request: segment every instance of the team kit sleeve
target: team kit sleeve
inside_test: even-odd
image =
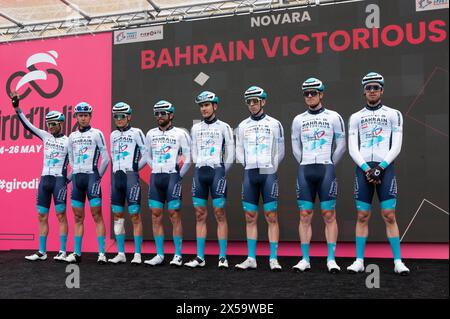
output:
[[[224,132],[223,133],[224,137],[225,149],[224,159],[225,173],[227,173],[233,164],[235,155],[235,147],[234,143],[233,132],[231,128],[227,123],[224,128]]]
[[[370,167],[365,161],[359,150],[359,137],[358,120],[355,114],[350,117],[348,135],[349,135],[348,140],[349,153],[353,160],[363,171],[367,171]]]
[[[344,122],[342,118],[339,114],[336,113],[336,116],[334,121],[333,122],[334,136],[335,144],[336,146],[332,156],[332,160],[335,165],[339,162],[343,155],[344,155],[346,147],[345,130]]]
[[[108,151],[105,143],[105,139],[103,133],[99,131],[98,132],[98,136],[97,134],[96,142],[100,152],[101,158],[101,162],[99,170],[99,174],[101,178],[104,174],[108,166],[110,160],[109,157]]]
[[[391,115],[390,118],[392,130],[391,141],[391,147],[389,151],[386,155],[384,160],[378,165],[384,169],[385,169],[394,161],[399,154],[401,150],[402,145],[403,127],[403,120],[402,115],[400,111],[395,110]]]
[[[297,162],[300,164],[302,160],[302,152],[301,131],[301,121],[299,118],[295,118],[293,121],[291,129],[291,141],[293,152],[293,154]]]
[[[152,168],[153,161],[152,154],[151,139],[151,135],[150,131],[149,131],[146,136],[146,141],[147,157],[147,163],[150,168],[151,170]]]
[[[23,125],[25,129],[29,131],[40,139],[43,140],[51,136],[51,134],[44,130],[42,130],[34,126],[26,117],[23,113],[20,108],[16,108],[16,112],[20,121]]]
[[[114,130],[112,133],[111,131],[110,138],[110,151],[112,164],[113,170],[114,168],[114,155],[115,157],[114,151],[115,153],[113,142]]]
[[[278,167],[279,165],[284,158],[285,154],[285,149],[284,132],[283,125],[282,127],[281,122],[277,121],[275,129],[275,140],[276,146],[275,163],[276,163]]]
[[[198,153],[196,135],[196,126],[194,125],[191,129],[191,151],[192,163],[196,164],[197,163]]]
[[[242,125],[239,125],[237,130],[238,130],[236,138],[236,157],[237,161],[243,165],[245,168],[245,156],[243,142],[244,138],[244,134],[243,130]]]
[[[72,138],[72,134],[70,134],[68,140],[68,150],[69,162],[71,169],[71,174],[69,175],[73,176],[72,175],[74,164],[74,160],[73,147]]]
[[[138,170],[140,170],[146,165],[147,161],[147,154],[148,150],[147,147],[146,140],[142,131],[143,130],[137,129],[136,138],[135,136],[136,142],[141,154],[138,165]]]
[[[180,144],[181,152],[184,157],[184,162],[182,167],[181,168],[180,173],[180,177],[184,177],[191,165],[191,138],[190,138],[188,133],[183,130],[182,129],[182,133],[180,136]]]

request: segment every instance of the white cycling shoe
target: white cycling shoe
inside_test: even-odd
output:
[[[327,263],[328,272],[331,273],[338,273],[342,270],[341,269],[337,264],[335,260],[329,260]]]
[[[164,262],[164,256],[160,255],[155,255],[152,259],[143,261],[145,262],[143,263],[150,266],[158,266],[163,264]]]
[[[394,264],[395,265],[394,270],[395,273],[403,276],[407,276],[410,272],[410,271],[401,260],[397,260],[399,261],[395,261]]]
[[[310,262],[304,259],[301,259],[299,263],[294,266],[293,267],[294,270],[300,272],[302,272],[309,271],[311,268]]]
[[[42,253],[39,251],[31,255],[27,256],[25,256],[25,259],[31,261],[43,261],[47,259],[47,255],[44,251],[44,253]]]
[[[133,258],[131,262],[132,265],[138,265],[142,264],[142,258],[140,253],[135,253]]]
[[[114,258],[110,259],[108,259],[108,262],[114,264],[121,264],[126,263],[126,257],[124,253],[118,253]]]
[[[199,268],[205,267],[206,263],[205,260],[197,256],[192,260],[183,265],[189,268],[194,268],[201,267]]]
[[[347,271],[350,273],[361,273],[365,271],[364,263],[363,260],[359,259],[356,259],[353,263],[353,264],[347,267]]]
[[[239,264],[235,265],[235,268],[242,270],[253,270],[257,268],[257,263],[255,259],[249,257],[243,262]]]

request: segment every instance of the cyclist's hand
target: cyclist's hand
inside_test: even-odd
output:
[[[15,108],[19,107],[19,103],[20,97],[17,91],[14,91],[10,93],[10,97],[12,102],[13,107]]]

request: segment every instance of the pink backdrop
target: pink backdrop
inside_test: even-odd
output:
[[[94,112],[91,124],[104,133],[109,151],[111,92],[111,34],[99,34],[86,36],[72,37],[62,39],[40,40],[0,45],[0,205],[0,250],[13,249],[36,249],[38,245],[38,223],[36,206],[37,183],[33,182],[41,176],[43,157],[42,148],[38,149],[42,141],[36,137],[25,139],[23,127],[16,119],[9,118],[15,114],[7,95],[8,81],[15,72],[22,71],[9,83],[12,91],[23,77],[30,80],[30,73],[34,71],[33,66],[27,68],[27,60],[38,70],[44,71],[44,73],[35,72],[36,78],[20,87],[19,93],[23,94],[29,89],[29,93],[21,102],[22,111],[27,114],[34,108],[36,114],[33,119],[34,125],[44,124],[40,114],[45,114],[47,108],[61,112],[71,110],[79,101],[86,101],[93,106]],[[98,251],[94,223],[87,209],[83,247],[83,251]],[[59,250],[59,230],[54,208],[52,203],[49,220],[50,230],[47,242],[47,250]],[[102,181],[103,203],[103,212],[107,228],[107,238],[109,238],[110,215],[109,210],[110,174],[109,168]],[[68,251],[73,251],[73,217],[70,205],[70,183],[69,185],[67,212],[69,222]],[[60,73],[63,80],[62,89],[53,97],[43,97],[43,95],[55,92],[58,87],[58,80],[53,69]],[[28,59],[37,53],[43,53],[34,59]],[[30,148],[21,150],[23,145]],[[72,120],[72,127],[76,120]]]

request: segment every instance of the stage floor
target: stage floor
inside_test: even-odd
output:
[[[284,269],[279,273],[270,273],[267,256],[258,257],[258,270],[242,272],[234,269],[224,270],[217,270],[217,256],[207,256],[207,266],[202,269],[173,268],[167,265],[155,268],[127,265],[96,265],[96,254],[88,253],[83,254],[83,260],[80,266],[80,288],[67,289],[66,284],[66,268],[67,264],[53,262],[53,253],[49,253],[49,260],[41,262],[28,262],[23,257],[31,251],[0,251],[0,298],[89,298],[135,298],[194,299],[200,298],[229,299],[251,299],[344,298],[377,298],[400,299],[425,298],[449,298],[449,260],[403,259],[412,272],[409,276],[400,276],[393,274],[393,259],[367,258],[366,265],[375,264],[380,268],[380,288],[368,289],[365,284],[368,273],[358,274],[348,274],[344,272],[334,275],[326,273],[326,259],[322,257],[311,257],[312,271],[305,273],[295,273],[290,268],[298,262],[298,257],[280,257],[280,262]],[[336,260],[343,270],[350,265],[354,258],[340,258]],[[228,256],[231,267],[243,260],[243,256]],[[183,260],[188,261],[194,255],[185,255]],[[128,253],[128,261],[133,257]],[[145,260],[150,255],[144,255]],[[173,256],[167,255],[168,260]]]

